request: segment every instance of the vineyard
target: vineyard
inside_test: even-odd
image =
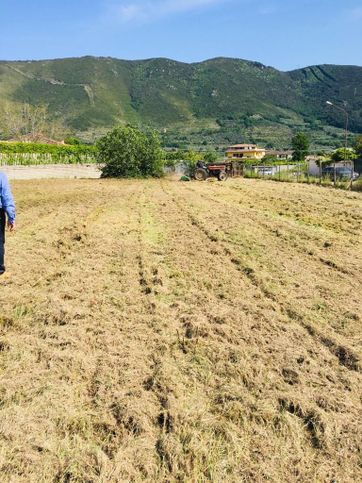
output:
[[[13,184],[19,212],[18,230],[7,238],[8,277],[0,279],[0,402],[0,475],[3,482],[105,482],[138,481],[291,482],[332,481],[355,482],[361,480],[361,369],[362,199],[360,194],[315,186],[238,178],[225,182],[184,183],[162,180],[76,180],[20,181]]]
[[[90,164],[96,162],[96,150],[95,146],[77,145],[73,146],[69,145],[55,145],[32,143],[14,143],[0,142],[0,165],[15,166],[13,165],[26,166],[48,164]]]

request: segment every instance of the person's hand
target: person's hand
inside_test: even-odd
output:
[[[15,230],[15,222],[9,222],[8,220],[8,225],[7,223],[9,231],[11,232]]]

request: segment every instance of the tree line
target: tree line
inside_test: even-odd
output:
[[[71,137],[69,132],[65,140],[67,145],[52,145],[36,142],[0,143],[0,153],[9,154],[49,154],[58,162],[68,157],[74,160],[93,159],[101,165],[103,177],[140,177],[161,176],[165,165],[171,166],[182,160],[192,168],[198,159],[202,158],[207,162],[214,162],[219,157],[215,151],[200,153],[190,150],[180,150],[172,152],[166,152],[162,149],[159,135],[152,129],[143,129],[130,125],[123,125],[116,127],[98,141],[95,146],[87,146],[80,144],[78,140]],[[50,120],[46,106],[32,106],[24,104],[19,106],[5,105],[0,112],[0,131],[7,137],[20,139],[25,135],[27,141],[31,140],[36,141],[47,135],[51,136],[58,134],[54,130],[54,120]],[[310,145],[308,137],[305,133],[301,132],[292,137],[293,162],[303,162],[308,154]],[[330,157],[330,162],[362,157],[362,134],[356,140],[353,149],[339,148]],[[261,161],[273,163],[274,159],[270,157]],[[62,130],[64,126],[61,122],[57,129]]]
[[[353,160],[362,157],[362,135],[359,135],[356,139],[352,148],[342,147],[335,150],[330,156],[330,162],[336,162],[344,160]],[[295,135],[292,139],[293,160],[301,162],[305,160],[305,159],[309,153],[310,143],[308,137],[305,133],[301,132]]]

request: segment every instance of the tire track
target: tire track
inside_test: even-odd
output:
[[[345,343],[341,345],[329,338],[326,339],[315,327],[312,332],[307,328],[311,326],[304,320],[304,316],[297,313],[293,307],[293,304],[289,304],[285,301],[281,304],[275,295],[270,292],[257,278],[253,269],[245,265],[243,261],[230,250],[229,245],[227,245],[204,225],[195,214],[186,209],[187,202],[185,198],[181,200],[174,197],[175,202],[180,210],[184,210],[189,218],[192,224],[198,228],[208,238],[210,242],[218,245],[220,249],[242,275],[247,277],[251,284],[258,288],[264,296],[274,302],[278,307],[280,314],[286,315],[292,320],[297,321],[315,341],[321,343],[338,361],[344,367],[354,371],[361,372],[361,367],[358,356]],[[215,202],[213,198],[203,194],[203,198],[206,198],[208,201]],[[215,203],[220,204],[219,199]],[[191,188],[185,188],[189,191]]]

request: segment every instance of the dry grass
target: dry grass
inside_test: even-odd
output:
[[[356,482],[362,479],[361,440],[361,304],[362,258],[361,241],[362,195],[317,187],[252,180],[232,180],[225,183],[180,183],[169,181],[96,181],[15,182],[14,186],[19,209],[19,230],[7,239],[9,278],[0,281],[0,480],[6,482],[120,482],[124,481],[255,482]]]

